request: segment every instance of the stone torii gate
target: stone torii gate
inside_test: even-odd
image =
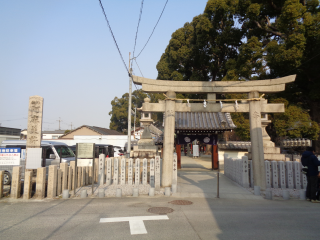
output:
[[[142,106],[142,112],[165,112],[164,146],[162,180],[162,187],[168,187],[172,185],[173,160],[174,142],[175,116],[175,112],[249,112],[250,126],[251,147],[253,167],[254,184],[264,190],[266,185],[263,142],[261,124],[261,113],[276,113],[285,112],[284,104],[270,104],[264,99],[259,97],[259,93],[271,93],[285,91],[285,84],[295,81],[296,75],[292,75],[286,77],[268,80],[240,81],[215,81],[211,82],[195,81],[156,80],[135,76],[132,77],[135,84],[142,85],[142,91],[150,93],[165,93],[168,98],[163,101],[159,101],[159,103],[150,103],[150,99],[146,99]],[[238,104],[232,103],[216,103],[216,93],[248,93],[248,99],[241,100]],[[188,93],[207,94],[207,103],[206,108],[203,103],[184,103],[180,100],[176,99],[176,93]]]

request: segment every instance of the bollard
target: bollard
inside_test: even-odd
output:
[[[284,200],[289,200],[290,198],[289,191],[287,190],[282,190],[282,195]]]
[[[138,188],[134,188],[133,191],[133,197],[138,197],[139,195],[139,189]]]
[[[81,193],[81,198],[86,198],[87,196],[87,190],[82,190]]]
[[[260,186],[254,186],[254,195],[260,196]]]
[[[265,198],[271,200],[273,199],[273,194],[271,189],[267,189],[265,192]]]
[[[116,197],[122,197],[122,189],[118,188],[116,191]]]
[[[177,191],[177,185],[176,184],[172,184],[172,193],[176,193]]]
[[[98,194],[99,199],[100,198],[104,198],[105,196],[105,190],[103,189],[99,189]]]
[[[152,198],[155,194],[155,188],[150,188],[149,191],[149,196],[152,196]]]
[[[302,200],[306,200],[306,190],[305,189],[301,189],[300,191],[299,189],[300,195],[300,199]]]
[[[25,171],[24,182],[24,186],[23,199],[29,199],[31,198],[32,182],[32,176],[33,172],[29,171]],[[49,192],[47,189],[48,194],[47,194],[49,198]],[[48,185],[48,190],[49,188],[49,183]]]
[[[0,198],[4,197],[3,196],[3,181],[4,171],[0,171]]]
[[[64,199],[68,199],[69,197],[69,191],[70,190],[67,189],[63,190],[62,198]]]
[[[165,196],[170,197],[171,194],[170,187],[165,187]]]

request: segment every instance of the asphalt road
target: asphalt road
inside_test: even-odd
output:
[[[320,233],[320,204],[297,200],[286,201],[282,200],[222,199],[189,198],[184,199],[192,201],[193,205],[174,205],[169,202],[178,198],[164,197],[141,197],[137,198],[126,197],[124,198],[100,198],[45,200],[41,201],[31,200],[27,202],[21,200],[1,199],[0,204],[0,233],[1,239],[140,239],[211,239],[269,239],[319,239]],[[143,222],[148,233],[144,234],[131,235],[129,222],[99,223],[101,218],[129,217],[140,216],[160,216],[146,211],[152,207],[168,207],[173,209],[173,213],[167,213],[169,220],[147,220]]]

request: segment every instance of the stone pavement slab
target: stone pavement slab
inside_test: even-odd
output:
[[[204,162],[207,159],[203,160],[186,156],[182,156],[181,162],[182,166],[182,169],[178,171],[178,186],[177,193],[173,194],[173,197],[192,197],[217,198],[217,181],[218,171],[212,171],[209,167],[208,169],[208,164],[203,164],[202,161]],[[219,173],[219,197],[222,198],[245,199],[264,199],[260,196],[256,196],[254,195],[246,189],[242,187],[228,178],[222,173]]]

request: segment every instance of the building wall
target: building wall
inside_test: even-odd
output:
[[[5,135],[0,135],[0,146],[2,142],[2,141],[7,140],[19,140],[20,138],[20,136]]]
[[[62,138],[55,140],[51,140],[49,141],[61,142],[65,143],[69,146],[77,145],[75,144],[77,143],[87,143],[104,144],[108,144],[116,146],[119,146],[123,148],[127,142],[128,138],[128,136],[126,135],[100,135],[96,136],[90,135],[92,136],[74,136],[74,139],[62,139]],[[131,139],[133,142],[133,135]]]
[[[52,139],[57,139],[64,134],[43,134],[42,138],[43,140]]]
[[[92,136],[96,135],[101,136],[98,133],[86,127],[83,127],[79,129],[66,135],[61,138],[62,139],[72,139],[76,136]]]

